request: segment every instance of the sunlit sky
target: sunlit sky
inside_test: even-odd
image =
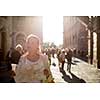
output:
[[[43,16],[43,42],[53,42],[57,45],[64,43],[63,42],[63,16]]]

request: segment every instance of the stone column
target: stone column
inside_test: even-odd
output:
[[[97,34],[97,68],[99,68],[100,70],[100,30]]]
[[[6,32],[1,32],[1,36],[2,34],[1,39],[1,47],[3,52],[2,53],[2,58],[4,61],[5,53],[6,48],[5,50],[6,46]]]
[[[93,32],[90,32],[90,64],[93,64]]]
[[[16,43],[15,38],[15,34],[17,33],[13,32],[12,33],[12,48],[15,48]]]
[[[91,54],[92,49],[91,46],[92,48],[91,41],[91,32],[92,31],[88,30],[88,63],[91,64],[91,60],[92,56],[91,57],[92,52]]]
[[[97,68],[99,68],[100,70],[100,16],[96,16],[95,18],[94,25],[94,30],[97,34]]]
[[[93,18],[92,15],[89,21],[88,28],[88,62],[89,64],[93,64]]]

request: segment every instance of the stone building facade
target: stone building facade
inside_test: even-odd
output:
[[[0,52],[4,51],[2,52],[4,53],[0,53],[2,57],[3,54],[3,58],[5,56],[8,50],[12,47],[14,48],[17,44],[21,44],[24,47],[25,40],[26,38],[29,34],[33,34],[37,35],[40,39],[41,45],[43,42],[43,32],[42,23],[43,19],[42,21],[42,16],[1,16],[0,19]]]
[[[100,69],[100,16],[79,16],[73,17],[75,16],[71,17],[73,16],[69,17],[71,16],[65,16],[64,19],[64,47],[75,48],[79,50],[85,50],[86,54],[88,54],[88,63],[93,64],[95,67]],[[76,38],[74,41],[73,35],[77,35],[74,37]]]
[[[96,65],[94,66],[100,69],[100,16],[90,16],[90,22],[89,20],[90,23],[88,29],[89,29],[90,43],[90,50],[89,54],[91,59],[90,58],[90,63]]]
[[[64,18],[64,28],[63,39],[64,41],[63,42],[64,48],[71,48],[71,49],[75,48],[76,50],[77,55],[75,56],[79,57],[82,57],[82,59],[87,60],[88,50],[88,37],[87,39],[88,35],[88,31],[87,31],[85,26],[81,23],[78,17],[74,16],[64,16],[63,20]]]

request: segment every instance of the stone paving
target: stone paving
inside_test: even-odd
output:
[[[74,58],[72,62],[72,64],[71,73],[68,73],[67,70],[67,61],[64,66],[64,70],[62,71],[61,71],[59,66],[58,65],[58,59],[56,58],[51,58],[52,60],[50,69],[51,69],[52,74],[54,78],[54,81],[57,83],[67,83],[65,82],[70,83],[99,83],[100,81],[100,70],[95,67],[94,66],[87,63],[77,58]],[[56,63],[56,66],[52,65],[52,63]]]

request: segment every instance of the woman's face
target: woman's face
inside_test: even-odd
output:
[[[31,37],[33,38],[29,38],[29,41],[28,39],[26,46],[27,44],[27,51],[30,53],[37,53],[39,50],[39,41],[35,38]]]

